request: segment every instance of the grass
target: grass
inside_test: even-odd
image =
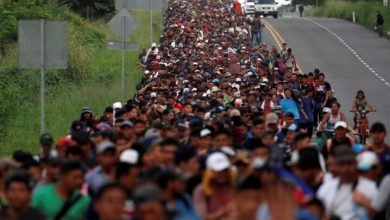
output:
[[[71,122],[78,119],[82,106],[91,106],[95,114],[101,115],[105,108],[114,102],[120,101],[121,93],[120,73],[121,67],[121,51],[106,49],[106,42],[90,43],[85,46],[75,46],[69,50],[70,60],[75,59],[78,65],[83,65],[84,70],[77,80],[61,76],[61,74],[68,74],[68,71],[48,71],[46,81],[47,86],[46,95],[46,130],[56,138],[67,135]],[[26,88],[23,92],[27,94],[34,92],[31,100],[26,100],[21,106],[15,106],[12,113],[2,125],[5,129],[4,136],[0,142],[0,155],[10,155],[16,148],[35,153],[39,151],[39,132],[40,125],[39,92],[35,89]],[[134,93],[136,84],[140,79],[141,70],[137,64],[139,52],[130,52],[126,51],[125,85],[126,89],[125,94],[126,98],[131,98]],[[129,37],[128,41],[138,42],[141,48],[150,46],[150,14],[140,10],[131,12],[135,19],[139,22],[138,29]],[[8,46],[9,53],[0,59],[0,69],[16,67],[17,60],[16,44]],[[105,34],[106,40],[117,39],[103,21],[85,22],[87,27],[97,30]],[[153,11],[154,27],[153,41],[157,42],[161,33],[161,26],[162,14],[160,10]],[[25,84],[34,84],[30,87],[39,88],[39,71],[27,71],[31,80]],[[70,29],[69,41],[79,38]],[[50,80],[62,79],[60,84],[51,85]]]
[[[308,16],[325,17],[332,17],[339,18],[347,20],[352,21],[352,13],[355,12],[357,22],[358,22],[372,29],[374,26],[376,15],[376,11],[380,10],[385,20],[384,27],[385,32],[390,30],[390,22],[388,22],[390,19],[390,7],[383,6],[382,2],[374,1],[362,1],[354,2],[339,0],[327,0],[324,5],[318,8],[314,8],[306,13]]]

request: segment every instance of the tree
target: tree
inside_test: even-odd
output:
[[[106,15],[114,11],[115,7],[114,6],[114,0],[58,0],[60,6],[61,5],[67,5],[71,9],[82,16],[87,18],[89,19],[93,17],[101,17]]]

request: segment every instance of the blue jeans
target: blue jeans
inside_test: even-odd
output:
[[[262,43],[262,33],[260,32],[252,32],[251,41],[251,43],[252,45],[256,45],[257,42],[257,45],[261,45],[259,44]]]

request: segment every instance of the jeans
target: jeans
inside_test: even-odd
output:
[[[252,32],[251,39],[251,41],[252,45],[256,45],[257,42],[257,46],[258,44],[259,46],[262,41],[262,33],[260,32]]]
[[[320,109],[315,109],[314,112],[314,125],[316,128],[318,124],[322,119],[322,110]]]

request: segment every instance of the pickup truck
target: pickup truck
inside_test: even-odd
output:
[[[273,0],[256,0],[255,5],[255,14],[259,15],[268,16],[272,16],[275,18],[279,17],[278,16],[278,3]]]

